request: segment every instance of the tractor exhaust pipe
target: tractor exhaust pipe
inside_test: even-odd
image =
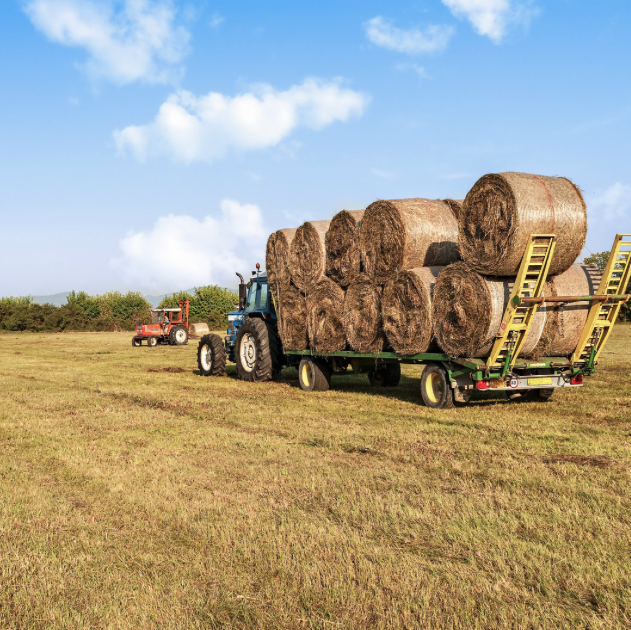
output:
[[[245,307],[246,293],[246,285],[243,278],[241,274],[237,272],[236,274],[240,280],[238,292],[239,296],[239,310],[243,311]]]

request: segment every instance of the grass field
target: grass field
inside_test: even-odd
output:
[[[280,382],[254,385],[236,381],[234,365],[226,378],[204,378],[196,375],[196,341],[187,347],[131,348],[131,334],[5,334],[0,337],[0,629],[38,628],[622,628],[631,626],[631,326],[618,326],[596,373],[583,388],[557,392],[549,403],[515,403],[502,398],[475,398],[466,408],[433,412],[420,405],[419,368],[406,365],[399,389],[371,390],[365,376],[334,377],[330,392],[309,395],[298,388],[296,371],[286,370]]]

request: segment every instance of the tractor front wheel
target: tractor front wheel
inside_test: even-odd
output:
[[[132,346],[135,347],[140,347],[142,342],[141,341],[141,340],[134,337],[133,339],[132,337]]]
[[[158,338],[154,336],[150,337],[147,339],[148,346],[153,348],[157,346],[158,344]]]
[[[186,327],[182,325],[177,325],[172,327],[169,333],[169,341],[170,345],[174,345],[179,346],[188,344],[188,331]]]
[[[264,382],[272,380],[274,374],[277,370],[275,353],[278,349],[275,343],[275,338],[270,339],[271,331],[263,320],[256,318],[248,318],[239,327],[236,340],[236,362],[239,378],[245,381],[254,382]]]
[[[200,374],[204,376],[225,376],[226,355],[224,345],[220,336],[216,334],[203,335],[198,345],[198,350],[197,357]]]

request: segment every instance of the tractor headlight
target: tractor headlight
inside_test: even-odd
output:
[[[234,321],[238,321],[242,319],[242,316],[238,315],[228,315],[228,321],[230,322]]]

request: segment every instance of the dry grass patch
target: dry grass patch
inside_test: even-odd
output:
[[[281,382],[254,385],[236,381],[234,365],[221,380],[197,376],[194,343],[186,347],[131,348],[128,334],[2,335],[0,339],[0,628],[523,628],[622,628],[631,625],[629,563],[631,502],[629,498],[631,327],[618,326],[597,374],[582,389],[556,392],[550,403],[510,403],[502,396],[478,398],[465,408],[436,413],[419,405],[419,367],[405,365],[401,386],[393,390],[372,390],[365,376],[334,377],[332,390],[318,395],[300,391],[295,370],[285,370]]]

